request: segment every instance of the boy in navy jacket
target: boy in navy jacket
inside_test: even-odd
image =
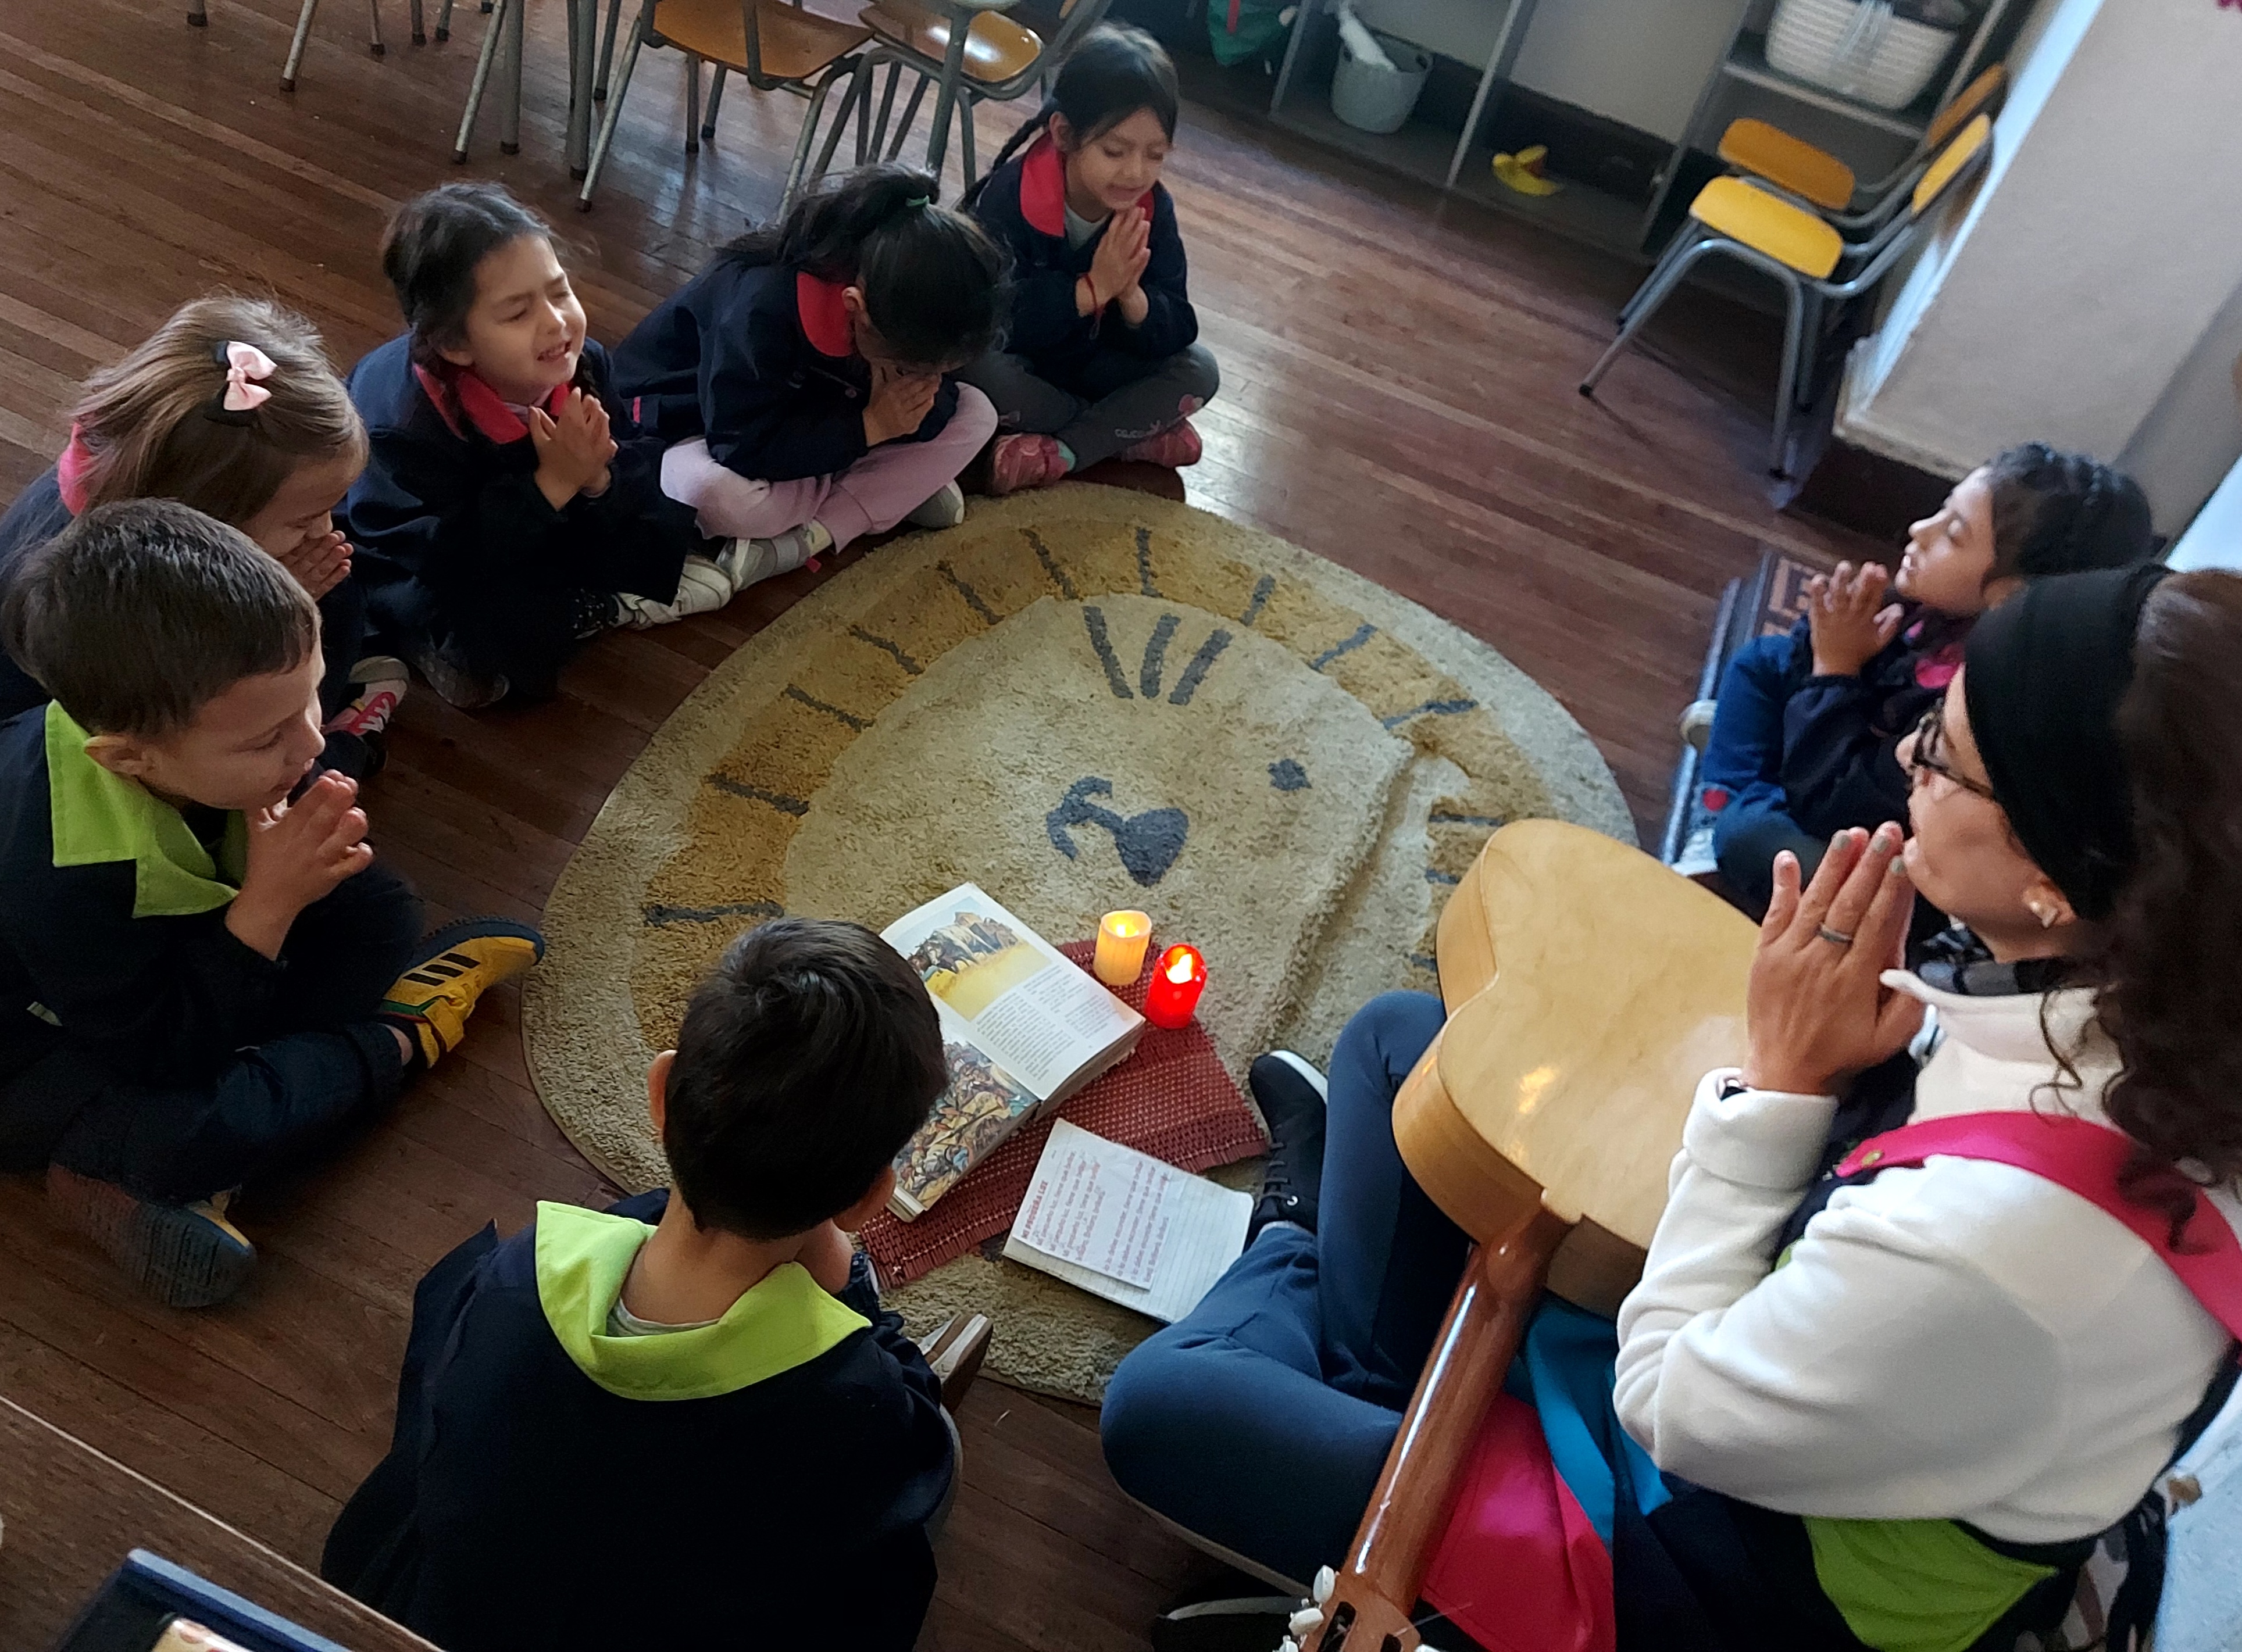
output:
[[[221,1301],[245,1280],[255,1254],[225,1209],[231,1193],[385,1107],[406,1073],[455,1047],[480,993],[534,962],[541,943],[523,926],[478,920],[420,940],[421,905],[406,885],[374,864],[353,782],[330,772],[302,785],[321,752],[318,611],[294,578],[237,531],[175,502],[146,500],[96,507],[17,564],[0,606],[0,637],[54,698],[0,727],[0,1169],[47,1169],[50,1206],[168,1303],[186,1308]]]
[[[505,1652],[525,1647],[795,1649],[812,1644],[903,1652],[915,1642],[936,1579],[927,1528],[944,1503],[956,1467],[938,1383],[843,1235],[889,1197],[895,1158],[948,1080],[942,1040],[927,990],[908,963],[859,925],[781,919],[736,939],[688,1007],[675,1050],[656,1059],[648,1080],[650,1110],[675,1183],[600,1213],[546,1202],[531,1227],[502,1242],[488,1228],[441,1261],[418,1289],[391,1454],[344,1508],[321,1564],[326,1577],[453,1652]],[[620,1504],[596,1481],[605,1473],[633,1477],[645,1495]]]
[[[1197,462],[1201,448],[1187,417],[1215,395],[1220,378],[1212,355],[1197,343],[1198,324],[1187,294],[1187,264],[1171,196],[1158,178],[1174,137],[1178,104],[1173,64],[1143,30],[1106,24],[1092,30],[1064,63],[1042,114],[1020,129],[969,201],[977,218],[1012,255],[1013,318],[1004,351],[984,357],[965,375],[996,403],[1003,432],[992,458],[994,492],[1040,485],[1115,456],[1176,466]]]
[[[495,184],[451,184],[405,204],[387,229],[382,256],[411,331],[368,354],[351,372],[348,389],[368,429],[369,462],[344,506],[374,626],[449,702],[467,709],[553,692],[560,667],[582,639],[612,625],[661,624],[722,606],[735,593],[733,582],[703,551],[690,511],[664,497],[660,485],[661,443],[642,437],[611,388],[605,351],[586,335],[586,318],[543,223]]]

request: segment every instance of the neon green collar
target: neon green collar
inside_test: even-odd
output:
[[[627,1400],[698,1400],[733,1393],[810,1361],[869,1323],[822,1289],[799,1264],[785,1263],[736,1300],[722,1318],[709,1326],[642,1337],[610,1337],[604,1328],[634,1260],[653,1229],[644,1223],[570,1205],[540,1201],[536,1216],[535,1261],[540,1301],[549,1325],[574,1362],[599,1386]]]
[[[45,749],[49,776],[53,864],[58,867],[131,860],[135,865],[134,917],[192,915],[224,906],[234,900],[245,866],[246,826],[238,812],[228,815],[220,853],[224,874],[177,809],[157,798],[137,782],[109,772],[86,754],[90,736],[56,700],[46,708]]]

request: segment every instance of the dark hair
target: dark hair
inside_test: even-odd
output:
[[[2004,451],[1984,466],[1990,494],[1996,576],[2031,578],[2130,565],[2151,560],[2157,547],[2149,504],[2140,486],[2126,473],[2084,455],[2062,451],[2034,441]]]
[[[173,500],[142,499],[97,506],[18,561],[0,596],[0,645],[89,732],[157,736],[186,726],[204,706],[244,679],[293,670],[319,648],[318,607],[290,574],[238,530]]]
[[[402,203],[387,222],[380,248],[381,267],[393,286],[412,336],[414,359],[431,364],[441,349],[456,347],[463,342],[465,321],[475,301],[477,268],[487,255],[526,236],[552,240],[549,224],[497,183],[473,182],[446,184]]]
[[[903,363],[946,368],[978,358],[994,345],[1001,332],[1006,305],[1004,253],[977,222],[963,213],[938,205],[939,185],[933,177],[898,163],[879,163],[862,167],[795,200],[781,218],[753,229],[724,248],[722,256],[757,264],[775,263],[825,281],[851,284],[862,291],[869,323]]]
[[[1150,33],[1133,25],[1102,23],[1088,32],[1065,58],[1038,114],[1017,130],[965,198],[970,205],[993,175],[1030,140],[1050,130],[1052,116],[1063,116],[1078,144],[1091,141],[1143,109],[1151,109],[1171,141],[1179,118],[1179,97],[1176,68],[1168,53]]]
[[[145,498],[173,498],[238,526],[269,505],[292,472],[308,464],[339,459],[362,469],[367,447],[363,423],[326,357],[319,335],[306,319],[270,301],[222,294],[190,301],[124,358],[90,376],[72,415],[76,438],[89,457],[84,493],[89,505]],[[269,398],[245,417],[213,418],[227,386],[224,345],[249,344],[271,359],[274,371],[259,383]]]
[[[2242,1042],[2233,1010],[2237,981],[2242,980],[2242,575],[2200,570],[2171,575],[2147,599],[2135,637],[2133,679],[2117,716],[2132,795],[2135,857],[2097,958],[2098,1019],[2116,1042],[2123,1068],[2104,1099],[2108,1114],[2143,1149],[2127,1182],[2135,1197],[2182,1216],[2186,1207],[2172,1180],[2182,1161],[2192,1161],[2212,1186],[2242,1180]]]
[[[676,1188],[700,1226],[765,1241],[803,1233],[860,1200],[924,1120],[948,1078],[942,1034],[930,993],[911,966],[871,931],[852,922],[781,918],[739,936],[695,993],[685,1017],[668,1085],[664,1141]]]

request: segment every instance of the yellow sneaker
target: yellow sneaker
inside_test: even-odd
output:
[[[467,1021],[484,992],[528,970],[541,959],[545,942],[532,926],[501,919],[483,918],[459,920],[435,932],[424,941],[421,958],[393,984],[380,1008],[383,1019],[408,1031],[415,1040],[422,1065],[433,1067],[441,1055],[457,1047],[465,1036]]]

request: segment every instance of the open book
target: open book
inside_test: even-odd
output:
[[[1171,1324],[1188,1314],[1242,1252],[1254,1199],[1061,1120],[1057,1121],[1002,1254],[1091,1292]]]
[[[911,1139],[896,1161],[897,1187],[889,1207],[902,1221],[913,1221],[1000,1143],[1034,1107],[1065,1100],[1132,1051],[1146,1022],[977,886],[962,885],[889,925],[882,938],[912,963],[933,994],[952,1078],[925,1126]]]

